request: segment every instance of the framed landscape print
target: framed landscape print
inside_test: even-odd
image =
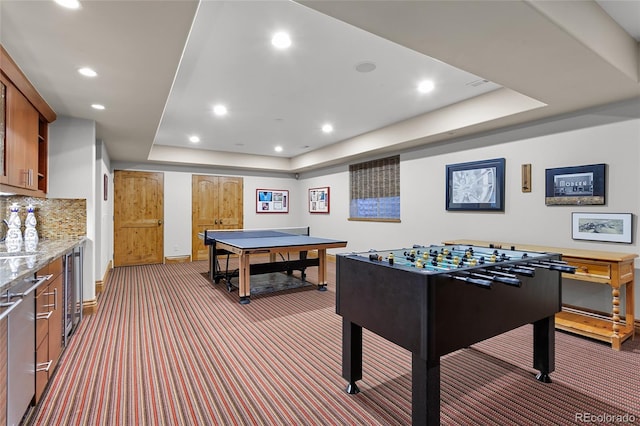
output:
[[[487,210],[504,211],[504,182],[505,162],[505,158],[446,165],[446,210]]]
[[[632,229],[633,215],[630,213],[580,213],[574,212],[572,215],[572,238],[583,240],[613,242],[632,244]]]
[[[289,190],[256,189],[256,213],[288,213],[290,200],[289,199]]]
[[[606,164],[595,164],[590,165],[560,168],[546,169],[545,184],[545,205],[605,205],[605,178]]]
[[[321,187],[317,188],[309,188],[309,213],[329,213],[329,187]]]

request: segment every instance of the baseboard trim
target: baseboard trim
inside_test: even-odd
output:
[[[83,315],[89,315],[94,314],[97,310],[97,299],[93,298],[95,299],[89,300],[87,300],[83,301],[82,306]]]
[[[104,284],[107,280],[112,269],[112,261],[109,261],[107,268],[102,279],[103,280],[96,281],[95,284],[95,294],[99,294],[104,291]]]
[[[191,262],[191,255],[181,255],[177,256],[166,256],[165,259],[165,264],[182,263],[186,263]]]

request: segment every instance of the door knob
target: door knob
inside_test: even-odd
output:
[[[160,220],[162,219],[158,220],[158,224],[159,226],[162,225],[162,220]]]

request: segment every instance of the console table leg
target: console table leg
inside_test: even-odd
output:
[[[620,297],[620,292],[619,288],[614,287],[612,290],[612,316],[613,324],[612,328],[613,332],[612,339],[612,345],[613,349],[619,350],[620,346],[620,337],[619,333],[620,329],[620,302],[619,295]]]

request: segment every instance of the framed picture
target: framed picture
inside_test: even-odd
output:
[[[289,199],[289,190],[256,189],[256,213],[288,213],[290,200]]]
[[[329,213],[329,187],[321,187],[317,188],[309,188],[309,213]]]
[[[625,243],[632,244],[632,229],[633,215],[630,213],[582,213],[572,212],[572,239]]]
[[[581,166],[560,168],[546,169],[545,194],[545,205],[605,205],[605,164],[594,164]]]
[[[463,211],[468,210],[475,210],[504,211],[504,184],[505,162],[504,158],[446,165],[446,209]]]

